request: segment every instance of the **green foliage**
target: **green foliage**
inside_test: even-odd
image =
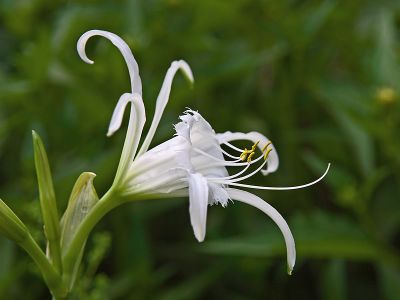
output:
[[[399,35],[400,5],[395,1],[266,1],[234,0],[230,1],[132,0],[106,1],[17,1],[5,0],[0,2],[0,189],[8,204],[29,228],[41,228],[41,221],[35,177],[34,155],[30,139],[30,129],[39,130],[46,145],[60,212],[65,210],[70,192],[79,174],[88,170],[97,173],[96,189],[101,196],[112,183],[124,138],[123,130],[108,140],[105,134],[115,103],[121,94],[129,91],[129,80],[124,63],[117,50],[107,41],[93,39],[88,42],[88,56],[96,62],[92,67],[83,63],[75,52],[76,41],[83,32],[94,28],[114,31],[128,42],[139,63],[143,83],[144,99],[149,121],[166,70],[172,60],[183,58],[191,65],[195,79],[193,90],[178,76],[172,89],[171,98],[153,143],[163,141],[173,134],[172,125],[186,106],[199,110],[218,131],[261,131],[271,138],[279,153],[281,165],[277,173],[257,180],[268,185],[284,186],[302,183],[319,175],[329,161],[333,167],[324,181],[306,190],[289,192],[256,192],[287,217],[297,244],[299,258],[292,277],[286,276],[283,239],[275,225],[253,208],[238,204],[210,208],[205,243],[197,244],[191,232],[187,200],[163,200],[129,204],[112,212],[96,228],[100,234],[89,239],[81,281],[77,283],[76,299],[238,299],[288,298],[307,299],[396,299],[400,274],[400,138],[400,82]],[[0,299],[41,299],[49,295],[28,258],[6,239],[0,238]],[[46,248],[41,232],[32,230],[32,235]]]
[[[27,237],[29,233],[27,229],[20,219],[16,216],[12,210],[0,199],[0,233],[10,239],[18,243],[23,242]]]
[[[40,204],[44,226],[45,233],[48,244],[49,255],[56,269],[60,272],[62,268],[61,262],[60,237],[60,230],[59,217],[56,200],[48,158],[42,141],[39,135],[34,131],[32,131],[34,155],[39,190]]]

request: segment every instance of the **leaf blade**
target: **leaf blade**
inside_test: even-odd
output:
[[[42,141],[39,135],[34,131],[32,131],[33,144],[34,150],[34,158],[38,182],[40,203],[44,227],[45,234],[48,241],[48,255],[56,268],[60,273],[62,270],[61,254],[60,245],[60,231],[59,218],[56,200],[50,168],[46,152]]]

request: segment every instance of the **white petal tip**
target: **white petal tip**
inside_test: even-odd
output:
[[[79,39],[77,43],[77,51],[80,57],[85,63],[92,64],[94,63],[94,61],[89,59],[86,54],[85,48],[87,43],[88,39],[92,36],[91,31],[87,31],[89,32],[84,33]]]
[[[199,243],[202,243],[205,239],[205,232],[199,228],[195,229],[194,228],[193,232],[196,239]]]
[[[114,135],[115,132],[118,131],[119,127],[115,128],[109,128],[107,132],[107,137],[112,137],[110,136]]]
[[[195,235],[196,238],[199,243],[202,243],[204,241],[205,237],[203,236],[199,236]]]
[[[187,79],[192,83],[194,83],[194,77],[191,69],[187,62],[183,60],[178,60],[180,61],[175,61],[171,64],[177,64],[178,66],[182,71]]]
[[[295,250],[294,247],[291,254],[288,253],[289,256],[287,262],[287,273],[288,275],[292,275],[293,274],[293,270],[295,265],[296,257]]]
[[[118,131],[118,130],[120,126],[116,127],[117,126],[112,127],[114,126],[110,126],[108,129],[107,133],[107,137],[112,137],[110,136],[114,135],[115,132]],[[114,123],[113,125],[115,125]]]
[[[107,134],[106,133],[107,137],[110,137],[118,130],[116,129],[111,128],[111,125],[108,129]]]
[[[85,52],[83,51],[85,50],[81,50],[84,52],[80,52],[78,49],[78,53],[80,57],[85,63],[93,65],[91,64],[95,64],[93,63],[95,62],[87,57]]]
[[[193,230],[193,232],[196,239],[199,243],[202,243],[205,239],[205,231],[200,228],[197,228],[195,229],[192,224]]]

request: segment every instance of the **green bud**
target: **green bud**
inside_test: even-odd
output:
[[[46,152],[41,139],[35,131],[32,131],[35,164],[38,182],[41,209],[44,225],[44,229],[48,244],[49,255],[57,270],[61,271],[60,237],[60,232],[59,217],[50,168]]]
[[[29,236],[28,230],[24,224],[6,204],[0,199],[0,232],[7,237],[12,240],[20,244]]]
[[[92,208],[99,200],[98,196],[93,185],[93,180],[96,175],[90,172],[83,172],[76,182],[71,193],[67,208],[61,220],[61,246],[63,255],[67,252],[78,228],[81,223],[88,214]],[[83,244],[79,254],[76,258],[73,265],[72,270],[66,270],[66,272],[71,272],[69,280],[70,280],[70,288],[72,288],[74,282],[79,268],[85,244]]]

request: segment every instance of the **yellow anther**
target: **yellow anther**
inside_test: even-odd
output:
[[[266,160],[269,154],[272,150],[272,148],[270,148],[265,152],[264,156],[264,160]]]
[[[268,146],[272,144],[272,142],[270,141],[262,148],[262,152],[264,152],[267,148]]]
[[[246,147],[240,156],[240,159],[243,161],[245,161],[249,152],[249,149],[248,151]]]
[[[255,154],[255,152],[251,152],[248,157],[247,160],[248,163],[250,163],[252,158]]]
[[[251,152],[254,152],[256,148],[260,141],[256,141],[258,142],[254,143],[251,149]]]
[[[255,154],[256,147],[257,147],[260,141],[258,141],[254,143],[250,150],[249,151],[246,147],[244,150],[241,154],[240,157],[241,160],[244,161],[247,159],[247,162],[251,162],[252,159]]]

